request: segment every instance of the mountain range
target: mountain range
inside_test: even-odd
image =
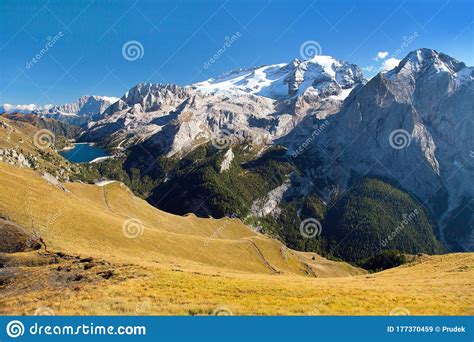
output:
[[[88,117],[99,114],[103,113],[109,106],[120,99],[113,97],[89,95],[86,95],[81,97],[76,101],[72,103],[52,107],[45,111],[38,113],[45,115],[45,114],[54,115],[71,116]]]
[[[146,188],[133,189],[161,209],[180,214],[193,212],[200,216],[224,216],[237,215],[258,230],[277,237],[293,248],[325,252],[335,257],[357,260],[375,253],[355,253],[352,246],[360,244],[361,250],[398,249],[407,252],[437,252],[443,248],[459,251],[474,250],[473,210],[474,176],[472,111],[474,107],[474,69],[445,54],[429,49],[419,49],[409,53],[395,69],[380,73],[367,81],[358,66],[327,56],[232,71],[216,78],[186,86],[144,83],[137,84],[118,99],[85,95],[71,105],[56,106],[41,114],[84,125],[80,141],[94,142],[116,152],[117,158],[109,162],[129,175],[136,171],[148,180]],[[304,221],[311,217],[323,227],[315,242],[301,235],[299,231]],[[351,201],[361,208],[349,215]],[[405,224],[406,218],[416,210],[416,218]],[[387,246],[382,243],[395,234]]]
[[[86,123],[90,120],[99,115],[112,104],[119,100],[118,98],[105,96],[88,95],[84,95],[74,102],[61,105],[48,105],[43,107],[39,107],[35,105],[21,106],[15,106],[7,104],[2,105],[2,111],[8,113],[16,112],[27,113],[33,113],[44,117],[53,118],[73,124],[78,125]]]
[[[36,136],[46,132],[32,120],[18,120],[18,116],[0,117],[0,311],[4,315],[303,315],[384,315],[411,314],[472,315],[472,278],[474,259],[473,253],[453,253],[446,255],[406,255],[387,253],[358,266],[325,258],[315,253],[292,250],[276,240],[252,230],[237,218],[199,218],[194,215],[178,216],[161,211],[133,194],[123,182],[99,181],[88,185],[85,180],[93,165],[70,163],[59,155],[56,145],[38,147]],[[367,270],[377,271],[407,263],[385,271],[369,274]]]

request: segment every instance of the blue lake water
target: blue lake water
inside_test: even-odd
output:
[[[85,143],[77,143],[73,149],[62,151],[61,150],[60,154],[69,161],[75,163],[84,163],[89,162],[97,158],[102,157],[109,156],[108,152],[105,150],[96,146]]]

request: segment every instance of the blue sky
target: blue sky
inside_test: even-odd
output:
[[[349,61],[360,66],[368,77],[373,76],[384,63],[403,58],[409,51],[421,47],[432,48],[446,53],[470,65],[474,65],[474,4],[473,0],[351,1],[256,1],[106,1],[102,0],[68,1],[24,1],[2,0],[0,6],[1,31],[0,36],[0,103],[45,105],[70,102],[85,94],[103,95],[120,97],[127,89],[140,82],[174,83],[184,85],[203,80],[233,69],[268,64],[288,62],[295,58],[301,58],[300,47],[306,42],[320,53]],[[123,52],[124,44],[138,45],[138,58]],[[224,54],[217,52],[227,44]]]

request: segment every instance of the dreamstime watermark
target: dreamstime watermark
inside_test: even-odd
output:
[[[35,56],[29,61],[25,64],[26,69],[30,69],[42,59],[49,51],[63,36],[63,32],[59,31],[56,35],[47,37],[47,42]]]
[[[409,310],[407,308],[403,307],[397,307],[393,309],[392,309],[389,314],[391,316],[410,316],[411,314]]]
[[[309,239],[318,236],[320,236],[322,231],[322,225],[319,220],[318,220],[314,218],[307,218],[301,222],[299,229],[302,236]]]
[[[322,124],[318,126],[318,124],[316,127],[308,138],[304,141],[293,151],[292,156],[294,158],[303,153],[306,148],[313,142],[315,138],[321,134],[329,125],[330,124],[328,120],[325,120]]]
[[[31,235],[26,242],[26,246],[30,247],[30,248],[34,246],[34,244],[41,240],[44,233],[48,231],[52,224],[54,224],[57,220],[63,214],[62,210],[57,211],[54,215],[48,215],[47,219],[46,224],[38,229],[35,228],[37,227],[32,227],[33,230]],[[34,215],[30,215],[31,219]],[[28,192],[29,196],[30,192]]]
[[[19,320],[11,320],[6,327],[6,334],[11,338],[17,338],[24,335],[26,333],[33,336],[87,336],[122,335],[147,335],[147,330],[146,326],[140,325],[121,325],[117,326],[111,325],[106,326],[102,325],[95,325],[94,323],[70,325],[42,325],[37,322],[28,326],[28,329],[25,329],[25,325]]]
[[[393,58],[397,58],[406,54],[406,51],[413,43],[419,36],[418,32],[414,31],[411,35],[402,37],[402,43],[398,49],[390,56]]]
[[[138,219],[132,218],[133,219],[128,219],[122,223],[122,232],[125,237],[133,239],[142,236],[144,232],[144,226],[142,222]]]
[[[207,70],[208,68],[218,60],[219,60],[222,55],[241,37],[241,33],[238,31],[231,36],[227,36],[226,35],[224,44],[213,54],[213,56],[204,63],[203,68]]]
[[[399,225],[381,242],[381,246],[385,247],[401,232],[402,232],[405,227],[415,219],[415,218],[419,213],[418,209],[414,209],[413,211],[408,214],[403,214],[403,219]]]
[[[313,40],[308,40],[310,41],[306,41],[300,45],[300,56],[304,59],[310,59],[322,54],[322,50],[321,46],[318,42]]]
[[[135,40],[130,40],[132,41],[127,41],[122,47],[122,56],[128,61],[135,61],[144,57],[144,47],[139,41]]]
[[[220,307],[213,310],[212,315],[215,316],[231,316],[233,315],[232,311],[229,308],[225,307]]]
[[[42,226],[37,226],[34,219],[35,215],[31,204],[35,202],[33,198],[33,192],[30,186],[28,186],[27,191],[24,202],[25,213],[27,214],[31,222],[31,233],[24,245],[30,248],[35,248],[39,243],[43,244],[44,248],[47,248],[45,243],[42,237],[44,233],[48,231],[53,224],[62,216],[63,212],[61,209],[57,211],[52,214],[48,214],[45,224]]]
[[[22,322],[21,322],[17,320],[13,320],[8,323],[6,327],[6,332],[8,336],[12,338],[16,338],[22,336],[23,336],[24,332],[25,332],[25,328]]]
[[[339,194],[339,190],[340,191],[337,185],[333,187],[328,191],[328,197],[330,201],[335,200]]]
[[[152,305],[151,301],[147,300],[146,300],[142,302],[137,304],[137,306],[135,310],[136,313],[139,314],[141,313],[142,314],[148,311],[150,311]]]
[[[35,316],[55,316],[55,314],[54,310],[48,307],[39,307],[34,313]]]
[[[211,143],[216,149],[220,150],[225,149],[231,145],[232,143],[232,136],[234,134],[230,131],[226,129],[221,129],[218,133],[217,135],[213,136],[212,140],[211,138]]]
[[[228,148],[231,144],[239,144],[243,143],[250,142],[254,144],[261,144],[263,141],[262,137],[257,134],[248,131],[238,130],[234,132],[227,129],[220,129],[218,133],[213,135],[211,139],[211,143],[216,149],[221,150]]]
[[[403,129],[396,129],[391,132],[389,136],[389,143],[392,148],[399,150],[409,146],[410,144],[412,139],[411,134],[407,131]]]
[[[51,131],[47,129],[41,129],[37,131],[36,131],[33,138],[33,142],[35,146],[41,150],[44,150],[54,145],[55,141],[55,134]]]
[[[218,238],[219,236],[224,230],[232,221],[229,219],[233,219],[238,217],[238,215],[233,213],[225,222],[216,229],[214,231],[209,237],[204,240],[204,246],[207,247],[208,247],[210,240],[213,239]]]
[[[469,210],[474,211],[474,199],[471,199],[468,203],[467,208],[468,206]]]
[[[325,305],[321,303],[317,304],[316,305],[308,314],[310,316],[320,316],[324,310]]]

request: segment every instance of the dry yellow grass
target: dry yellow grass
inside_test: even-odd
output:
[[[90,275],[86,274],[88,281],[65,285],[55,280],[58,276],[57,264],[25,267],[12,286],[11,293],[0,300],[0,314],[32,314],[40,307],[47,307],[62,315],[80,314],[107,315],[158,315],[207,315],[219,308],[225,308],[238,315],[388,315],[391,311],[400,307],[414,315],[472,315],[474,255],[470,254],[451,254],[444,256],[432,256],[415,265],[407,266],[373,275],[332,278],[312,278],[299,276],[200,272],[183,271],[133,265],[109,265],[116,275],[108,280],[94,280],[96,270]],[[31,255],[29,263],[36,259]]]
[[[40,307],[49,307],[58,314],[184,314],[209,314],[219,307],[226,307],[235,314],[273,314],[277,315],[326,314],[387,315],[395,308],[402,307],[414,314],[473,314],[474,257],[472,253],[422,257],[409,265],[371,275],[346,263],[330,261],[312,253],[303,253],[290,250],[277,241],[256,233],[235,219],[203,219],[190,215],[182,217],[162,212],[135,196],[121,183],[112,183],[104,186],[70,183],[65,185],[66,191],[49,183],[34,171],[14,167],[0,162],[0,213],[30,232],[35,231],[46,243],[48,250],[0,254],[1,271],[0,276],[0,314],[32,314]],[[124,233],[124,228],[144,228],[142,234],[130,239],[131,229]]]
[[[256,273],[291,273],[303,275],[311,273],[311,259],[305,260],[297,253],[286,248],[280,243],[251,230],[236,219],[205,219],[190,215],[184,217],[168,214],[154,208],[145,201],[134,196],[122,183],[112,183],[105,186],[71,183],[65,185],[67,191],[50,184],[34,172],[29,170],[21,170],[9,165],[0,164],[0,212],[7,213],[11,221],[15,222],[29,229],[34,228],[42,237],[51,250],[97,257],[118,262],[132,262],[142,265],[153,265],[158,264],[179,266],[192,269],[206,267]],[[344,263],[333,262],[326,260],[326,265],[330,265],[328,272],[335,276],[361,273],[361,271]],[[130,238],[134,228],[144,230],[138,237]],[[123,230],[128,228],[132,231],[128,234]],[[34,227],[30,227],[33,218]],[[313,272],[318,274],[316,267]]]

